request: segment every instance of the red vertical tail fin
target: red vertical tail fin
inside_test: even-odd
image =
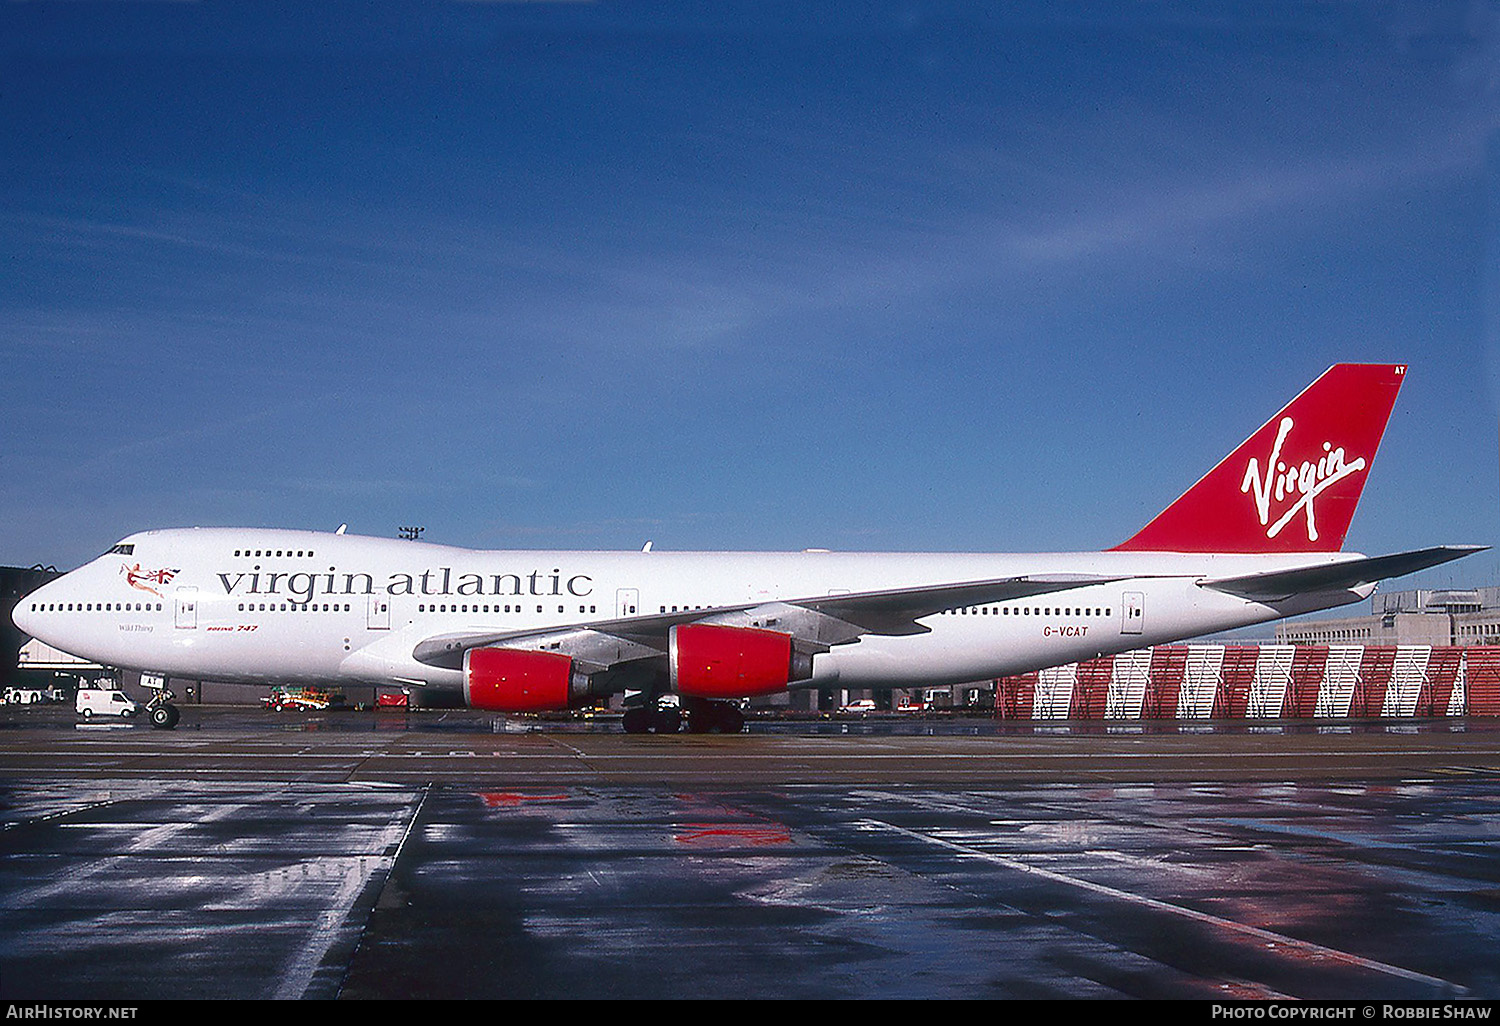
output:
[[[1239,553],[1333,551],[1340,550],[1404,376],[1406,365],[1339,364],[1329,369],[1220,463],[1117,550]]]

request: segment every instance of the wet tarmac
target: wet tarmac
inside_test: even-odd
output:
[[[77,725],[55,711],[0,720],[0,997],[15,1000],[310,997],[683,998],[1500,998],[1500,723],[1469,721],[1152,728],[1121,735],[1094,723],[1066,728],[959,722],[783,724],[743,737],[624,737],[615,724],[541,726],[470,713],[317,715],[188,710],[178,731]]]

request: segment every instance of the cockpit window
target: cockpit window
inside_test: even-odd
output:
[[[134,546],[132,543],[123,543],[115,545],[107,554],[133,555]]]

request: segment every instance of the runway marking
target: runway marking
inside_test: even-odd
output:
[[[15,820],[0,826],[0,832],[50,822],[93,810],[106,807],[122,799],[111,797],[55,811],[28,819]]]
[[[1202,923],[1270,945],[1293,949],[1314,958],[1348,965],[1423,984],[1455,996],[1467,993],[1467,989],[1457,984],[1417,972],[1217,916],[1197,910],[1066,875],[1021,861],[868,817],[857,822],[868,827],[892,832],[933,845],[944,847],[1009,869],[1161,912]]]
[[[1239,817],[1215,817],[1211,822],[1293,837],[1328,841],[1358,849],[1407,850],[1426,852],[1433,850],[1431,841],[1419,836],[1412,840],[1402,840],[1383,835],[1363,835],[1333,830],[1326,830],[1304,825],[1300,822],[1278,823],[1262,819]]]
[[[318,968],[343,929],[357,900],[371,879],[383,873],[382,889],[389,876],[429,794],[430,787],[424,787],[415,805],[408,803],[404,825],[394,816],[379,835],[388,853],[374,858],[374,865],[366,871],[346,873],[337,891],[329,897],[330,908],[319,913],[314,927],[300,949],[290,959],[280,984],[273,995],[273,999],[297,999],[305,997]],[[397,827],[401,830],[399,838],[394,837]]]
[[[147,851],[168,841],[177,835],[223,818],[248,807],[248,803],[223,802],[202,815],[187,821],[164,824],[146,829],[121,849],[103,858],[95,858],[55,882],[18,890],[0,900],[0,908],[9,909],[23,908],[60,895],[80,893],[80,883],[118,865],[120,859],[130,859],[136,852]],[[127,823],[107,824],[63,824],[64,828],[74,827],[91,830],[112,829],[135,830],[139,824]]]

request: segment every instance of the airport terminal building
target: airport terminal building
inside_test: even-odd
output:
[[[1276,626],[1276,643],[1296,645],[1353,643],[1375,645],[1396,645],[1463,646],[1500,644],[1500,585],[1466,590],[1415,590],[1373,595],[1368,614],[1343,618],[1284,622]]]

